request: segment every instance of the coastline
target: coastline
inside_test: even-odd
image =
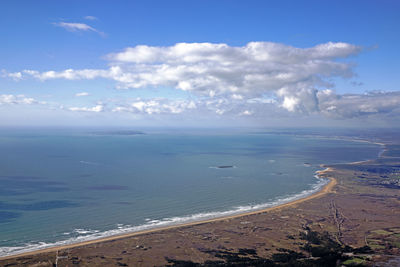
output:
[[[164,231],[166,230],[179,228],[183,227],[192,226],[221,221],[225,221],[233,219],[257,214],[266,213],[288,207],[294,206],[303,202],[320,197],[326,194],[333,192],[332,190],[337,183],[336,179],[332,177],[323,177],[331,180],[319,190],[310,195],[288,202],[280,204],[279,205],[262,209],[248,212],[221,217],[204,220],[190,222],[145,230],[112,236],[65,245],[57,246],[25,252],[7,256],[0,257],[0,260],[5,260],[20,257],[52,252],[56,252],[59,250],[74,248],[94,244],[123,239],[146,234]],[[322,170],[316,171],[317,176],[322,175],[333,170],[329,167]]]
[[[148,229],[129,232],[102,237],[95,239],[82,241],[74,243],[65,244],[42,248],[34,249],[27,251],[0,257],[0,261],[10,259],[21,257],[53,252],[60,250],[82,247],[89,245],[97,244],[105,242],[121,240],[127,238],[134,237],[142,235],[155,233],[178,228],[199,225],[216,222],[227,221],[237,218],[266,213],[288,207],[294,206],[303,202],[317,198],[318,198],[328,193],[335,192],[331,189],[337,184],[337,180],[332,177],[319,177],[335,170],[333,167],[327,167],[324,163],[319,166],[324,169],[315,171],[316,178],[321,178],[328,179],[330,181],[309,195],[304,196],[278,204],[275,206],[237,213],[229,215],[225,215],[213,218],[209,218],[169,225],[156,227]],[[334,138],[332,139],[354,142],[368,143],[378,145],[383,148],[381,152],[379,152],[377,158],[384,156],[382,155],[387,149],[387,144],[381,142],[359,139]],[[375,159],[368,159],[359,161],[344,163],[351,165],[355,164],[355,165],[364,163]]]
[[[303,263],[304,259],[303,253],[312,262],[322,266],[319,257],[315,259],[313,253],[305,249],[304,244],[314,244],[303,233],[312,233],[321,243],[315,247],[322,249],[333,249],[345,266],[355,261],[361,262],[369,266],[375,263],[400,262],[400,229],[396,223],[400,218],[400,211],[398,207],[398,190],[380,181],[389,181],[397,174],[392,170],[400,165],[400,151],[397,144],[393,147],[386,144],[386,149],[391,152],[389,160],[380,152],[376,160],[341,163],[337,165],[320,164],[320,170],[314,172],[316,178],[323,178],[319,186],[302,197],[286,199],[287,203],[277,201],[274,206],[266,206],[246,212],[190,222],[117,235],[65,245],[60,244],[53,247],[41,248],[12,255],[0,257],[0,265],[11,266],[62,266],[76,265],[93,266],[141,266],[145,264],[151,266],[177,265],[181,263],[198,264],[210,262],[243,264],[244,260],[248,264],[257,263],[261,260],[274,263],[277,256],[294,256],[294,263]],[[381,168],[390,173],[388,177],[374,169]],[[291,251],[302,251],[297,256]],[[371,256],[365,257],[367,248]],[[337,263],[337,257],[332,262]],[[351,249],[351,253],[344,246]]]

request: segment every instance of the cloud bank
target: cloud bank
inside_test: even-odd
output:
[[[152,86],[168,86],[202,95],[215,96],[234,93],[249,95],[259,95],[263,93],[283,89],[290,91],[318,86],[332,86],[328,79],[334,77],[353,77],[352,64],[335,61],[361,52],[361,47],[344,43],[331,43],[321,44],[311,48],[297,48],[281,44],[266,42],[252,42],[242,47],[232,47],[225,44],[199,43],[181,43],[168,47],[154,47],[141,45],[125,49],[124,51],[107,55],[110,67],[109,69],[89,69],[39,72],[32,70],[25,70],[24,75],[30,75],[40,80],[57,79],[61,78],[70,80],[104,78],[115,80],[120,88],[142,88]]]
[[[245,116],[259,117],[304,115],[317,114],[336,119],[363,117],[380,114],[388,115],[399,114],[400,92],[375,92],[363,94],[349,94],[339,95],[332,89],[336,78],[352,78],[354,64],[347,59],[363,51],[361,47],[352,44],[330,42],[307,48],[300,48],[272,42],[251,42],[243,46],[230,46],[226,44],[200,43],[178,43],[172,46],[153,46],[139,45],[106,55],[109,67],[104,69],[67,69],[59,71],[52,70],[43,72],[32,70],[25,70],[14,73],[7,73],[3,71],[3,75],[16,80],[32,77],[41,81],[56,79],[77,80],[108,79],[116,82],[116,87],[120,89],[156,88],[166,87],[189,92],[193,97],[189,99],[173,99],[161,98],[124,100],[91,107],[69,107],[69,111],[116,112],[123,112],[152,115],[157,114],[175,114],[188,113]],[[86,24],[65,23],[61,26],[71,30],[96,31]],[[75,96],[83,96],[87,93],[80,93]]]

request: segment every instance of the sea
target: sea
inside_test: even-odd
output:
[[[84,129],[7,129],[0,129],[0,257],[49,247],[69,244],[132,232],[238,214],[274,206],[307,196],[321,189],[328,181],[317,176],[315,171],[323,169],[320,164],[333,164],[375,159],[382,150],[379,144],[333,138],[264,132],[240,131],[216,131],[155,130],[143,131]]]

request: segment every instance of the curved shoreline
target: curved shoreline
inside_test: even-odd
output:
[[[43,253],[56,252],[59,250],[67,249],[89,245],[94,244],[122,239],[140,235],[152,233],[161,231],[183,227],[199,225],[202,224],[228,220],[236,218],[243,217],[251,215],[264,213],[296,205],[306,201],[320,197],[328,193],[331,193],[333,188],[337,183],[336,179],[332,177],[325,177],[331,180],[328,183],[316,192],[310,195],[285,203],[275,206],[263,209],[232,215],[210,219],[179,224],[145,230],[112,236],[91,240],[70,244],[65,245],[57,246],[20,253],[12,255],[0,257],[0,260],[4,260]],[[322,175],[332,170],[333,169],[329,167],[322,170],[316,172],[317,175]]]
[[[264,213],[296,205],[309,200],[320,197],[328,193],[331,193],[333,188],[337,183],[336,179],[332,177],[322,177],[331,180],[317,191],[309,195],[284,203],[274,206],[246,212],[229,215],[207,219],[187,222],[164,226],[157,227],[149,229],[129,232],[127,233],[113,235],[90,240],[82,241],[74,243],[53,246],[45,248],[34,249],[30,251],[23,252],[5,256],[0,256],[0,261],[15,258],[39,254],[44,253],[55,252],[59,250],[74,248],[94,244],[111,241],[147,234],[183,227],[192,226],[221,221],[258,214]],[[327,138],[329,139],[353,142],[360,142],[373,144],[381,146],[383,149],[378,154],[377,158],[382,157],[387,148],[385,143],[361,139],[331,138]],[[333,170],[333,167],[324,167],[327,165],[321,164],[320,166],[325,169],[316,171],[315,173],[317,177]],[[373,160],[374,159],[369,159],[365,160],[345,163],[350,165],[359,164]]]

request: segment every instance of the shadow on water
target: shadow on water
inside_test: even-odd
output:
[[[17,218],[21,216],[21,213],[5,211],[0,211],[0,223],[4,223],[13,221]]]
[[[8,203],[0,202],[0,210],[17,210],[26,211],[45,210],[55,209],[59,208],[76,207],[80,206],[79,204],[74,202],[63,200],[55,200],[53,201],[45,201],[26,204],[18,203]]]
[[[9,196],[22,195],[29,194],[37,192],[62,192],[70,190],[63,182],[49,181],[45,177],[31,176],[0,176],[0,196]]]
[[[123,190],[128,190],[129,188],[128,186],[114,185],[100,185],[98,186],[94,186],[88,187],[85,189],[93,190],[106,191]]]

